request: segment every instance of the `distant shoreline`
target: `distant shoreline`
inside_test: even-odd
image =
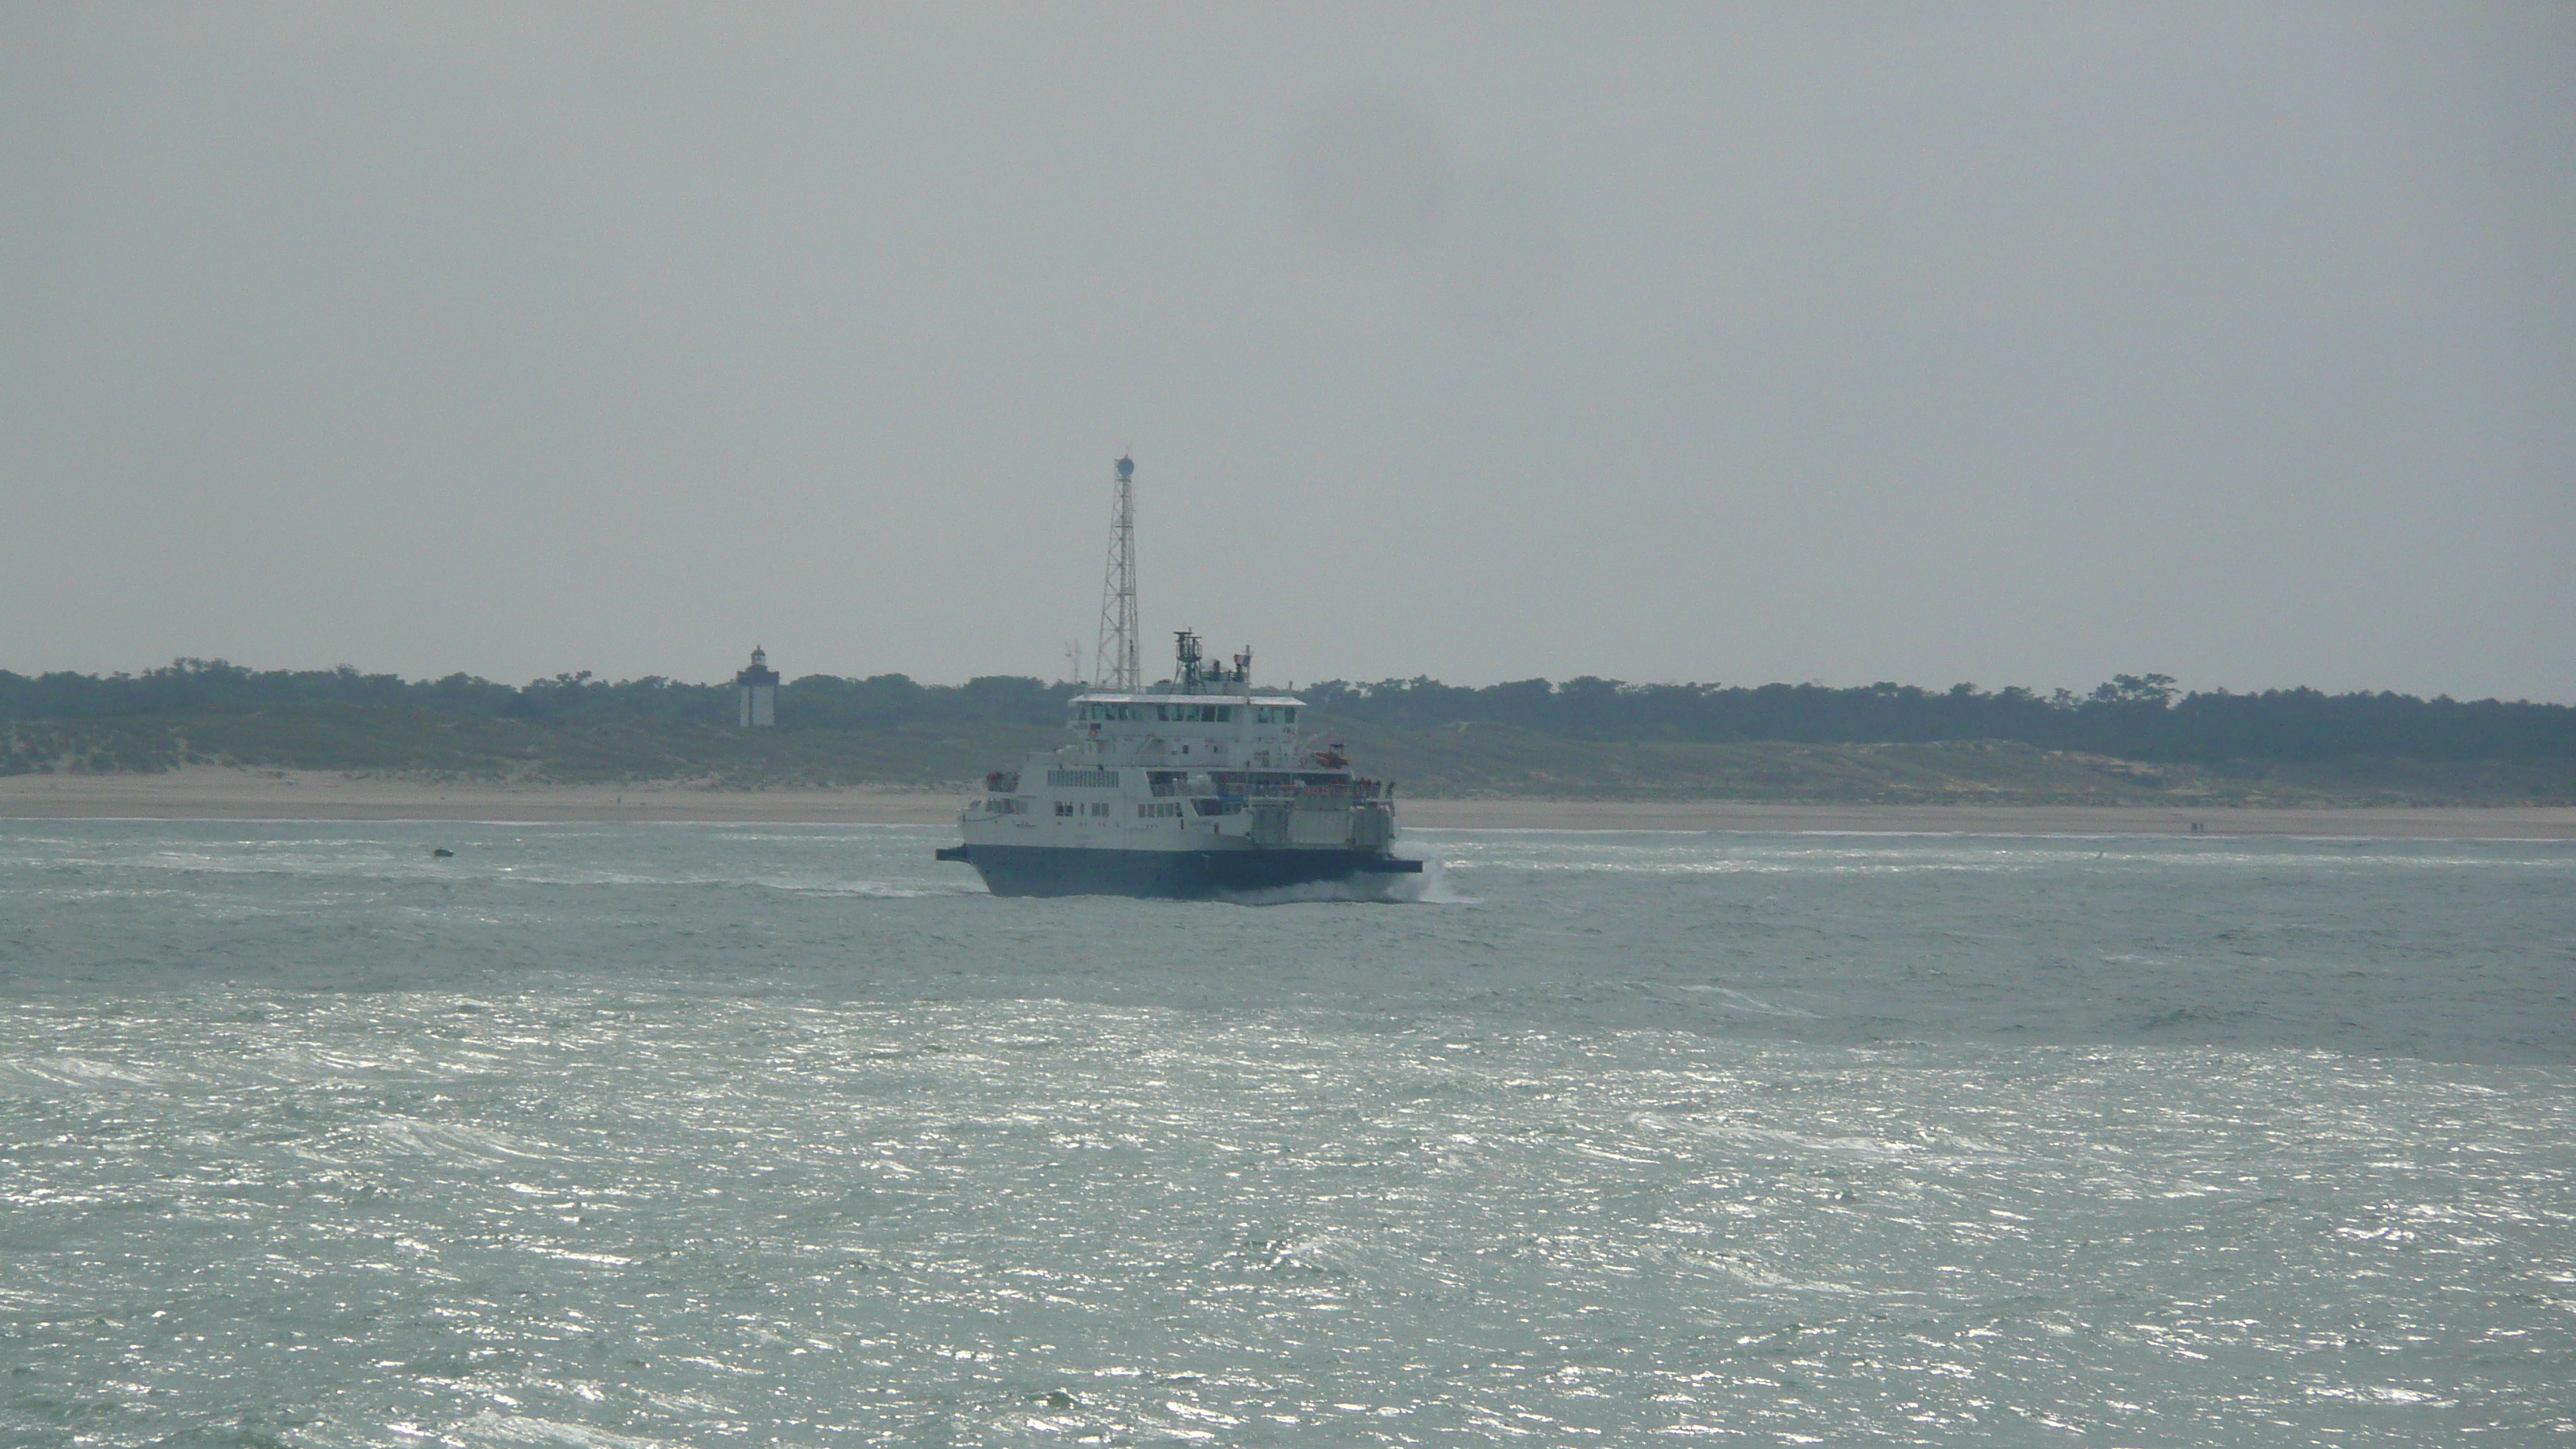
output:
[[[24,775],[0,779],[0,819],[93,819],[758,823],[805,824],[946,824],[967,797],[959,791],[881,787],[721,790],[685,784],[518,786],[471,782],[443,783],[307,772],[191,767],[158,774]],[[2318,808],[2034,805],[1786,804],[1720,800],[1635,801],[1480,798],[1399,800],[1399,820],[1410,828],[1910,833],[2188,835],[2195,821],[2211,836],[2305,836],[2411,838],[2576,839],[2576,806]]]
[[[2326,808],[2021,805],[1782,804],[1716,800],[1675,802],[1494,800],[1424,800],[1398,803],[1403,825],[1425,828],[1713,831],[1770,831],[1800,833],[1947,833],[1985,835],[2190,835],[2196,822],[2207,837],[2292,836],[2361,838],[2576,839],[2576,807],[2535,806]]]

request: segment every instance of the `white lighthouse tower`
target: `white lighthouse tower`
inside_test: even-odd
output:
[[[739,691],[739,724],[744,728],[774,726],[776,715],[776,694],[781,675],[767,666],[765,650],[756,646],[752,652],[749,666],[737,674],[736,681]]]

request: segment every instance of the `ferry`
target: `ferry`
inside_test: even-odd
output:
[[[1387,893],[1397,877],[1422,873],[1422,861],[1395,856],[1394,785],[1358,775],[1335,743],[1310,748],[1301,738],[1299,718],[1306,704],[1292,694],[1254,688],[1249,649],[1225,663],[1205,664],[1197,635],[1179,631],[1173,678],[1143,689],[1088,691],[1070,700],[1066,744],[986,777],[984,792],[959,815],[960,844],[936,850],[936,859],[971,865],[996,895],[1037,896],[1092,894],[1207,899],[1330,882],[1349,882],[1360,896]]]

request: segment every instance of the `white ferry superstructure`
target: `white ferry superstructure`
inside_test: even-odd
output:
[[[1393,786],[1357,775],[1335,745],[1311,749],[1300,738],[1301,698],[1254,689],[1248,652],[1235,656],[1232,668],[1203,666],[1197,636],[1181,630],[1173,679],[1141,690],[1085,692],[1070,701],[1065,745],[1027,757],[1017,771],[995,771],[958,821],[963,844],[937,850],[937,859],[974,866],[994,893],[1004,895],[1114,894],[1202,899],[1333,880],[1384,886],[1391,877],[1421,873],[1422,861],[1394,856]]]

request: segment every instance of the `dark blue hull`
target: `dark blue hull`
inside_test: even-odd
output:
[[[974,845],[939,849],[937,859],[972,864],[995,894],[1017,896],[1111,895],[1188,899],[1210,899],[1326,882],[1350,882],[1363,886],[1383,885],[1393,876],[1421,873],[1421,862],[1368,852],[1343,850],[1134,851],[1026,846]]]

